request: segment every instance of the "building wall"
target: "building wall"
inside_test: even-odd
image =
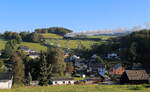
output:
[[[52,81],[53,86],[54,85],[58,85],[69,84],[74,84],[74,81]]]
[[[12,80],[9,80],[5,82],[0,82],[0,89],[10,89],[12,86]]]

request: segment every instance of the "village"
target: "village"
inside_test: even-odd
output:
[[[93,55],[89,58],[88,59],[84,58],[80,58],[79,56],[75,55],[69,55],[69,53],[64,53],[64,60],[67,64],[67,62],[71,62],[72,66],[72,70],[70,70],[71,73],[69,77],[51,77],[48,84],[51,85],[111,85],[130,84],[149,84],[150,78],[149,74],[146,71],[140,63],[134,63],[132,67],[130,69],[126,69],[123,64],[119,63],[112,64],[110,68],[107,67],[105,63],[101,62],[101,59],[95,54]],[[0,73],[0,89],[8,89],[12,88],[13,82],[13,74],[8,72],[3,72],[5,73]],[[30,47],[24,46],[20,46],[18,49],[24,53],[26,53],[26,56],[34,60],[40,58],[40,53],[29,48]],[[119,59],[120,57],[115,53],[110,53],[104,58],[109,59]],[[39,82],[38,80],[33,80],[29,82],[31,86],[38,86]],[[12,67],[8,67],[8,71],[12,70]],[[0,53],[0,57],[2,54],[2,50]]]

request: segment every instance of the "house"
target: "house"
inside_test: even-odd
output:
[[[149,76],[145,70],[126,70],[123,74],[120,79],[120,83],[123,84],[145,84],[149,82]]]
[[[34,53],[37,52],[28,48],[30,47],[24,46],[20,46],[19,49],[27,53]]]
[[[117,53],[108,53],[106,58],[109,59],[119,59],[119,57]]]
[[[12,87],[13,77],[12,73],[0,73],[0,89],[10,89]]]
[[[33,54],[33,52],[28,55],[28,56],[33,59],[35,59],[40,57],[40,53],[34,52]]]
[[[113,68],[110,69],[110,74],[115,75],[121,75],[125,72],[125,68],[120,64],[116,64]]]
[[[25,52],[29,52],[30,51],[29,47],[25,46],[20,46],[19,49]]]
[[[51,78],[50,81],[52,85],[60,85],[73,84],[75,83],[75,79],[74,81],[73,78]]]

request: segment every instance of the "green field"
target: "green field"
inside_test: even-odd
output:
[[[5,45],[6,41],[0,39],[0,50],[4,49],[5,47]]]
[[[63,48],[76,48],[79,46],[77,45],[81,43],[84,47],[88,48],[92,47],[90,46],[97,43],[99,43],[101,42],[89,41],[75,40],[47,40],[46,42],[49,44],[53,45],[57,45]]]
[[[40,50],[45,51],[47,50],[47,47],[45,46],[40,45],[42,44],[36,43],[24,42],[22,42],[22,43],[18,45],[23,46],[27,46],[31,49],[38,51],[42,51]]]
[[[88,38],[99,38],[103,40],[107,40],[108,39],[116,37],[114,36],[88,36]]]
[[[19,46],[27,46],[32,49],[38,51],[42,51],[40,50],[45,51],[48,49],[46,47],[39,44],[40,43],[35,43],[25,42],[21,42],[23,43],[19,44]],[[0,50],[4,49],[5,47],[5,45],[6,41],[2,40],[0,40]]]
[[[51,86],[35,87],[24,87],[14,88],[7,90],[0,90],[0,92],[150,92],[150,88],[145,88],[144,86],[140,85],[139,86],[133,85],[66,85],[60,86],[56,85],[58,86]]]
[[[59,38],[59,39],[64,37],[56,34],[48,33],[43,33],[45,34],[41,34],[44,38],[48,39],[49,38]]]

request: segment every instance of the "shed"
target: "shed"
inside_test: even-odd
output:
[[[12,86],[13,78],[13,74],[11,73],[0,73],[0,89],[10,89]]]
[[[123,84],[143,84],[148,83],[149,79],[149,76],[145,70],[126,70],[123,74],[120,79],[120,83]]]
[[[51,78],[50,80],[52,85],[60,85],[73,84],[75,83],[75,79],[74,81],[73,78]]]

